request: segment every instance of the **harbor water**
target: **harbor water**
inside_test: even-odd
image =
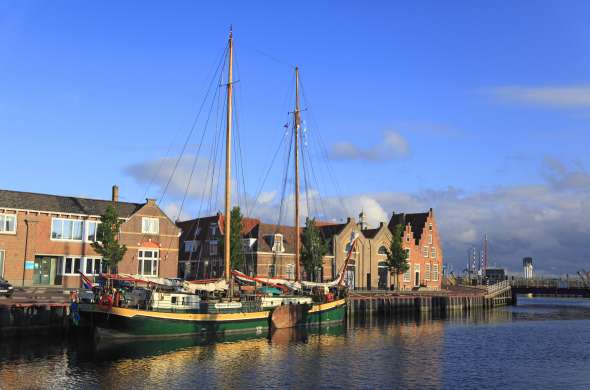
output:
[[[196,338],[108,343],[95,343],[88,338],[36,338],[0,340],[0,389],[119,388],[123,389],[146,388],[228,388],[286,388],[301,389],[324,388],[418,388],[422,389],[549,388],[588,389],[590,383],[590,300],[573,299],[519,298],[517,306],[433,318],[427,313],[402,317],[386,318],[373,316],[348,318],[346,324],[319,330],[301,331],[285,330],[270,334],[251,334],[226,338],[207,336]]]

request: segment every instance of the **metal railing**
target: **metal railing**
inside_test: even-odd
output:
[[[511,287],[509,280],[505,280],[486,287],[487,294],[490,295],[507,289]]]
[[[550,278],[545,279],[539,278],[529,279],[519,278],[510,280],[511,287],[522,288],[558,288],[562,289],[573,288],[579,289],[584,288],[588,288],[582,280],[578,279],[559,279],[555,278],[549,279]]]

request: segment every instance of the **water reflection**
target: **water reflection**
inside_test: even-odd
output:
[[[492,387],[484,371],[477,369],[484,360],[488,370],[505,373],[522,364],[522,358],[531,352],[546,359],[529,368],[532,372],[545,364],[553,368],[556,376],[562,366],[544,351],[555,347],[551,344],[534,344],[536,332],[543,332],[544,342],[568,345],[568,350],[584,361],[590,361],[590,354],[584,347],[578,351],[567,338],[577,334],[575,342],[586,345],[590,340],[585,331],[590,317],[590,305],[584,302],[520,300],[519,306],[486,311],[458,312],[442,317],[433,316],[427,313],[386,318],[374,316],[348,318],[346,324],[319,329],[286,329],[265,334],[251,334],[228,336],[204,336],[174,339],[95,343],[88,337],[46,340],[0,340],[0,388],[128,388],[185,387],[240,388],[244,387],[305,388],[327,387],[332,388],[421,388]],[[568,375],[565,384],[570,386],[585,378]],[[550,383],[545,379],[539,381],[539,387]],[[516,345],[518,353],[509,353]]]

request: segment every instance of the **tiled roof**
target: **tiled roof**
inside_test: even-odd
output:
[[[363,236],[369,239],[373,239],[377,234],[379,232],[380,228],[375,228],[373,229],[366,229],[362,230]]]
[[[108,206],[114,204],[109,200],[102,200],[65,196],[34,193],[6,190],[0,190],[0,207],[5,208],[42,211],[63,213],[66,214],[99,215],[103,215]],[[117,202],[116,207],[121,218],[128,218],[145,205],[141,203]]]

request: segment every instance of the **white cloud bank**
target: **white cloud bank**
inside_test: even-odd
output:
[[[392,211],[399,212],[424,212],[433,206],[443,242],[445,261],[452,264],[457,272],[466,266],[468,248],[472,245],[479,245],[484,232],[488,234],[490,250],[490,263],[506,267],[512,271],[521,271],[522,257],[533,256],[537,269],[549,274],[573,274],[582,267],[590,270],[590,174],[581,166],[569,167],[557,160],[546,157],[542,170],[545,180],[538,184],[501,187],[488,191],[467,193],[452,187],[442,190],[434,190],[411,194],[395,192],[372,193],[335,197],[321,197],[315,192],[309,192],[311,214],[323,220],[344,221],[348,215],[355,217],[363,209],[369,223],[375,227],[380,221],[388,221]],[[248,199],[249,208],[253,215],[269,223],[278,223],[279,200],[276,192],[262,193],[257,200]],[[292,196],[285,201],[281,224],[291,224],[293,212]],[[152,178],[136,166],[126,172],[141,182]],[[178,212],[177,205],[166,205],[166,211],[174,218]],[[302,193],[301,200],[302,215],[307,215],[307,197]],[[200,192],[196,183],[188,202],[194,202]],[[162,186],[168,178],[162,175],[156,181]],[[174,188],[181,187],[182,182],[173,180]]]

